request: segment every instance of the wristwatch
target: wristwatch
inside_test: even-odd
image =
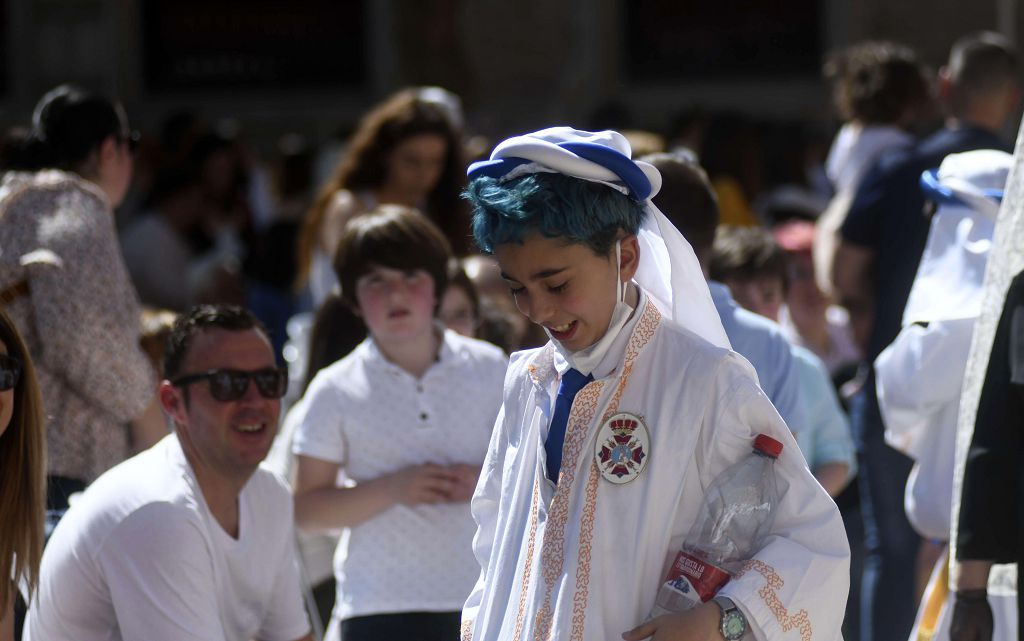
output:
[[[744,615],[730,598],[722,595],[716,595],[712,600],[722,609],[719,631],[726,641],[739,641],[743,636],[747,629],[747,622]]]

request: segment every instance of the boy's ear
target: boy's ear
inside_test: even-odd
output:
[[[635,274],[639,266],[640,253],[639,242],[635,234],[629,234],[621,239],[620,258],[620,271],[622,282],[628,282]]]

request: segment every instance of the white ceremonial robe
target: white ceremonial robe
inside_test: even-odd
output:
[[[612,641],[647,618],[664,575],[702,506],[704,489],[721,471],[749,454],[756,434],[765,432],[785,445],[776,467],[780,495],[774,526],[763,547],[721,591],[740,605],[757,640],[832,641],[840,639],[849,582],[849,548],[837,507],[810,474],[790,431],[758,386],[752,367],[738,354],[715,346],[663,319],[657,308],[644,297],[590,383],[577,394],[567,426],[558,488],[546,478],[544,444],[558,382],[553,344],[513,355],[505,380],[504,399],[471,507],[478,526],[473,549],[483,571],[463,610],[462,638],[483,641],[532,639]],[[593,458],[602,418],[617,411],[641,415],[650,433],[649,460],[639,477],[619,486],[603,479]]]
[[[908,325],[875,361],[879,405],[886,428],[886,443],[916,460],[906,487],[905,508],[909,521],[922,536],[942,541],[949,540],[953,497],[956,436],[962,386],[976,317],[929,322],[928,326]],[[1010,641],[1016,637],[1018,612],[1015,594],[989,588],[988,598],[995,622],[993,641]],[[955,593],[944,589],[946,595],[936,621],[933,641],[948,641]],[[928,601],[942,576],[936,566],[932,574],[908,641],[917,641],[924,622]]]
[[[959,401],[975,318],[933,321],[926,326],[916,324],[905,326],[898,336],[875,360],[876,382],[879,406],[885,427],[885,439],[889,445],[914,459],[915,463],[906,487],[905,506],[908,518],[919,534],[932,540],[947,541],[949,537],[953,484],[954,458]]]

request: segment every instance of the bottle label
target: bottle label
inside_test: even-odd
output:
[[[730,578],[730,574],[726,571],[684,551],[680,551],[670,569],[664,584],[692,601],[696,604],[710,600]]]

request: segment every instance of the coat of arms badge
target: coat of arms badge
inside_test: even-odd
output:
[[[604,421],[599,432],[595,447],[595,461],[604,479],[616,484],[624,484],[636,478],[646,466],[650,447],[650,440],[647,428],[641,417],[630,413],[617,413]]]

